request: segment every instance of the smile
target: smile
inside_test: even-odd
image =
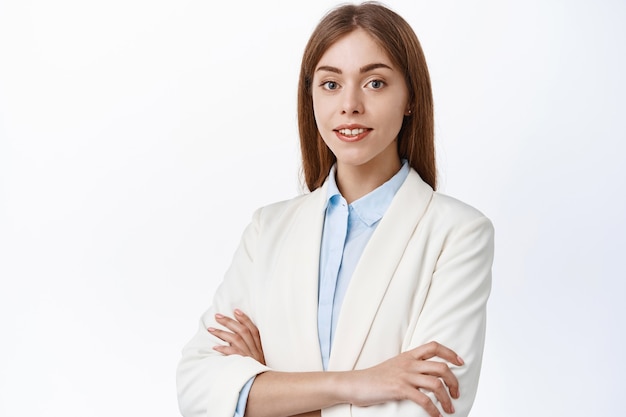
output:
[[[356,136],[361,134],[365,132],[367,130],[362,128],[358,128],[356,129],[339,129],[338,132],[343,135],[346,136]]]
[[[341,141],[348,142],[356,142],[361,140],[367,136],[373,129],[361,126],[341,126],[334,130],[336,135]]]

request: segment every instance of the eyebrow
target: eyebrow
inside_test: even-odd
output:
[[[374,70],[380,68],[385,68],[393,70],[391,67],[383,63],[374,63],[363,66],[358,71],[363,74]],[[326,71],[335,73],[342,74],[342,71],[338,68],[330,66],[321,66],[317,68],[316,72],[321,71]]]

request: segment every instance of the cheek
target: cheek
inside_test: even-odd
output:
[[[407,104],[407,100],[395,100],[390,102],[385,106],[387,110],[387,119],[391,125],[397,126],[398,130],[399,130],[404,120]]]
[[[386,108],[385,117],[383,118],[384,122],[385,130],[390,136],[395,138],[401,129],[404,122],[404,115],[405,107],[401,106],[396,103],[390,103],[389,107]]]
[[[319,133],[322,139],[326,145],[330,147],[334,133],[332,131],[332,121],[329,113],[329,107],[324,99],[317,99],[313,95],[313,110],[315,122]]]
[[[319,97],[314,94],[312,97],[313,105],[313,111],[315,120],[318,127],[319,128],[324,125],[327,121],[328,117],[328,109],[329,107],[323,98]]]

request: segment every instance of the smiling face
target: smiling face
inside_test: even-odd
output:
[[[408,103],[409,95],[404,76],[400,70],[394,66],[385,52],[367,32],[362,29],[356,29],[338,40],[328,48],[316,66],[312,84],[313,108],[317,127],[323,140],[336,157],[338,174],[343,170],[354,168],[364,168],[392,174],[396,172],[400,165],[396,141],[397,136],[401,128],[404,116],[409,114]]]

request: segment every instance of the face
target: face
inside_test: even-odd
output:
[[[315,69],[312,87],[312,95],[314,111],[317,127],[325,143],[337,158],[338,172],[345,167],[364,167],[389,171],[389,167],[399,167],[396,139],[402,125],[404,116],[409,114],[408,101],[409,94],[404,77],[400,70],[394,66],[385,52],[368,33],[360,28],[341,38],[327,49]]]

